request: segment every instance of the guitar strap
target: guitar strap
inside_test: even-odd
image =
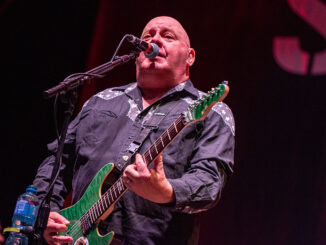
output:
[[[128,139],[127,143],[127,147],[123,149],[119,154],[119,159],[115,165],[115,169],[120,173],[122,173],[126,166],[130,164],[134,160],[133,157],[150,133],[154,130],[156,130],[161,122],[174,106],[174,103],[162,103],[155,105],[152,108],[153,111],[151,116],[147,120],[146,115],[140,131],[135,137],[131,136]],[[150,110],[147,115],[152,112]],[[171,97],[169,97],[169,98],[171,102]]]

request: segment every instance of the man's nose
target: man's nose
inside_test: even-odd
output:
[[[151,42],[156,44],[160,47],[162,47],[162,39],[160,35],[158,34],[156,34],[152,37]]]

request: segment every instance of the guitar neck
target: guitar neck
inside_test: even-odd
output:
[[[82,221],[87,224],[87,227],[91,227],[107,210],[122,196],[127,189],[124,185],[123,182],[122,177],[120,177],[102,196],[83,216]]]
[[[142,156],[144,161],[147,165],[147,166],[165,149],[181,131],[186,125],[184,121],[184,116],[180,115],[168,129],[164,131],[161,135],[148,149]]]
[[[113,204],[123,195],[127,188],[123,183],[122,177],[120,177],[102,196],[88,211],[84,216],[89,217],[90,223],[95,223],[97,219],[103,215],[111,206]],[[161,135],[148,149],[142,156],[144,161],[148,165],[166,148],[181,131],[186,125],[184,122],[184,116],[180,115],[168,129],[164,131]]]

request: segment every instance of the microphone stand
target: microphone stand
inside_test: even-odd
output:
[[[94,77],[104,77],[104,75],[117,66],[128,62],[137,57],[139,53],[135,52],[127,55],[117,56],[112,62],[112,60],[84,73],[79,73],[68,76],[65,80],[58,85],[47,90],[43,94],[46,99],[52,98],[53,96],[60,95],[64,95],[65,99],[63,101],[68,104],[63,121],[61,133],[58,142],[58,148],[56,153],[54,166],[51,177],[50,184],[52,186],[42,202],[39,208],[33,231],[30,235],[31,243],[29,244],[38,245],[42,244],[42,239],[43,233],[46,227],[50,211],[50,203],[54,187],[54,182],[56,181],[57,173],[60,167],[63,151],[65,141],[69,123],[73,114],[78,97],[77,88]]]
[[[116,56],[115,59],[92,69],[84,73],[79,73],[73,74],[69,76],[62,82],[60,84],[45,91],[43,93],[45,99],[49,99],[57,94],[63,94],[82,85],[87,81],[94,77],[102,78],[104,74],[105,74],[117,66],[128,62],[133,59],[134,59],[138,56],[139,52],[134,52],[127,55],[120,56]]]

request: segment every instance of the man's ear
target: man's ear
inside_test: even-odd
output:
[[[189,66],[192,66],[195,61],[195,50],[193,48],[189,48],[188,50],[188,54],[187,63]]]

